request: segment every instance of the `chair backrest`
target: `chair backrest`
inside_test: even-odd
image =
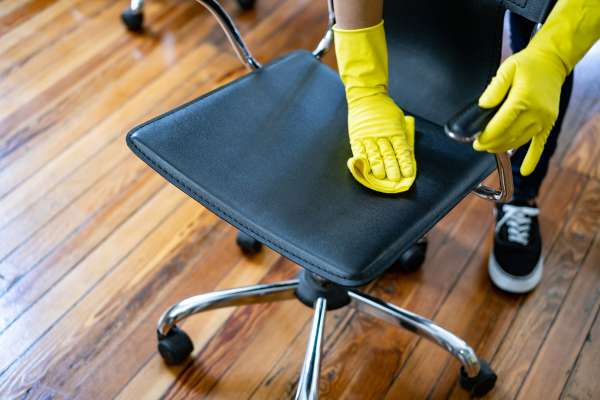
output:
[[[451,1],[429,0],[405,1],[389,0],[384,2],[384,18],[389,52],[390,94],[407,112],[442,126],[457,112],[479,97],[496,70],[500,61],[504,11],[506,7],[535,22],[542,22],[555,0],[505,0],[501,3],[496,0],[459,0]]]
[[[502,0],[503,5],[512,12],[516,13],[536,23],[542,23],[550,12],[557,0]]]

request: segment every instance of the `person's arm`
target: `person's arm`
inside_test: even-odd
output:
[[[408,190],[416,178],[416,162],[414,156],[414,120],[410,117],[405,117],[402,111],[388,95],[388,65],[386,41],[382,18],[383,0],[334,0],[336,19],[334,31],[336,54],[340,76],[345,87],[348,110],[348,126],[350,142],[353,156],[348,160],[347,165],[354,178],[366,187],[380,192],[397,193]]]
[[[474,143],[474,148],[495,153],[517,148],[531,141],[527,154],[521,166],[521,175],[528,175],[533,172],[542,154],[545,143],[558,115],[561,87],[566,77],[577,63],[600,37],[600,0],[558,0],[547,20],[525,49],[508,58],[500,67],[495,77],[479,99],[479,105],[484,108],[495,107],[507,98],[478,139]]]
[[[334,9],[336,20],[336,26],[341,29],[350,30],[371,27],[376,25],[382,20],[383,6],[383,0],[334,0]]]

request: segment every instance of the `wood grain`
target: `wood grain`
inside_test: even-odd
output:
[[[123,134],[135,125],[247,73],[237,59],[212,16],[194,2],[181,0],[147,1],[145,32],[139,36],[126,32],[118,17],[127,1],[92,0],[2,0],[0,8],[0,346],[0,398],[154,399],[159,398],[266,399],[294,397],[311,321],[311,310],[295,301],[220,310],[200,314],[181,323],[196,344],[192,357],[179,367],[166,367],[156,351],[155,323],[167,306],[197,293],[290,278],[299,267],[267,248],[253,258],[241,255],[234,242],[236,231],[167,183],[127,150]],[[524,399],[547,398],[600,399],[598,380],[600,320],[600,207],[600,125],[599,72],[600,48],[597,44],[577,67],[574,91],[557,150],[539,198],[546,270],[540,289],[527,296],[511,296],[493,288],[487,277],[486,262],[491,247],[492,205],[471,196],[463,201],[431,231],[427,259],[421,270],[409,275],[392,269],[363,290],[430,318],[462,336],[499,372],[499,382],[489,398]],[[456,382],[458,363],[435,345],[348,307],[327,314],[320,391],[323,399],[377,399],[468,398]],[[241,12],[234,0],[223,0],[255,55],[264,63],[294,48],[313,49],[326,25],[326,2],[303,0],[258,0],[256,10]],[[332,51],[323,61],[335,68]]]
[[[514,398],[521,387],[539,350],[542,343],[554,321],[561,306],[565,300],[565,296],[597,232],[600,222],[597,213],[597,201],[599,182],[589,180],[576,204],[574,214],[563,230],[560,238],[555,244],[546,260],[547,265],[553,265],[547,269],[539,288],[522,306],[492,362],[497,370],[508,382],[495,393],[498,398]]]
[[[600,242],[596,242],[590,251],[571,286],[562,307],[542,345],[518,396],[519,399],[543,398],[558,398],[568,378],[570,372],[583,345],[600,307],[600,291],[598,285],[600,278]]]
[[[600,346],[597,341],[600,340],[600,313],[597,313],[594,324],[591,329],[587,334],[585,343],[581,350],[577,361],[573,369],[568,382],[563,391],[561,398],[572,400],[593,400],[600,392],[600,382],[597,378],[597,371],[600,370]]]

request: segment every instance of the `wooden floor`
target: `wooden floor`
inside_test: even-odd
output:
[[[218,289],[293,277],[298,267],[268,250],[248,260],[236,249],[234,230],[165,182],[128,151],[123,138],[130,127],[245,73],[210,15],[193,1],[173,0],[149,1],[146,16],[148,30],[144,36],[127,34],[118,18],[127,1],[91,0],[1,0],[0,5],[0,398],[87,399],[203,398],[218,399],[277,399],[293,397],[312,315],[309,309],[295,302],[221,310],[200,315],[182,324],[197,346],[190,363],[168,369],[155,351],[155,321],[167,306],[189,295]],[[491,243],[492,205],[469,196],[432,231],[427,262],[419,272],[408,275],[391,271],[368,289],[374,294],[431,318],[465,338],[498,371],[499,382],[490,399],[600,399],[600,98],[600,49],[597,45],[579,66],[573,100],[541,199],[546,271],[539,289],[529,296],[510,296],[492,288],[485,269]],[[466,398],[456,383],[458,363],[432,344],[347,308],[328,314],[321,383],[322,399],[379,399]],[[224,0],[260,60],[267,61],[290,49],[314,47],[325,25],[324,0],[259,0],[256,11],[241,14],[232,0]],[[325,61],[334,65],[331,53]]]

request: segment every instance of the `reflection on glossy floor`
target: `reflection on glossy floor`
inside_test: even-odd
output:
[[[182,367],[166,368],[155,351],[155,321],[168,304],[195,293],[291,277],[298,268],[269,250],[249,260],[236,251],[234,230],[166,183],[131,154],[124,145],[124,133],[135,125],[245,73],[210,15],[193,1],[175,0],[150,1],[145,36],[126,33],[118,18],[127,1],[91,0],[3,0],[0,11],[0,398],[157,398],[266,399],[291,397],[302,362],[311,312],[296,302],[213,311],[184,322],[197,347],[192,361]],[[491,206],[470,196],[431,232],[428,259],[420,272],[408,275],[392,271],[369,289],[378,296],[431,318],[468,340],[484,358],[490,360],[501,378],[490,398],[550,399],[557,398],[587,399],[600,398],[600,317],[600,162],[600,49],[598,45],[577,69],[575,95],[541,200],[546,274],[540,288],[530,296],[508,296],[491,287],[484,269],[491,242]],[[322,398],[465,398],[456,383],[457,363],[435,346],[347,309],[335,311],[327,321],[321,388]],[[224,0],[258,58],[265,62],[290,49],[314,47],[326,25],[325,1],[297,0],[258,0],[257,10],[241,13],[233,0]],[[334,65],[331,53],[325,61]]]

